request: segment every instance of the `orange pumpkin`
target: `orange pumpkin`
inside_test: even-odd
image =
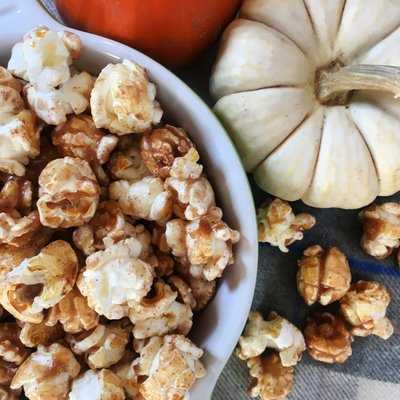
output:
[[[234,16],[241,0],[79,0],[56,0],[56,4],[63,19],[66,24],[76,28],[109,37],[125,43],[145,53],[169,66],[181,66],[190,62],[204,49],[214,41],[225,26]]]

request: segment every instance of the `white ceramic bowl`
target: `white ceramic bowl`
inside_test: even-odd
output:
[[[86,70],[96,73],[109,62],[116,62],[124,58],[130,59],[145,67],[158,88],[158,97],[162,106],[178,125],[185,128],[199,148],[202,159],[217,195],[218,201],[228,222],[241,233],[241,242],[235,247],[236,263],[227,269],[221,281],[215,298],[196,320],[191,336],[195,342],[205,350],[204,360],[208,375],[196,384],[190,395],[190,400],[206,400],[210,398],[217,379],[235,346],[245,323],[253,297],[257,271],[258,248],[254,205],[248,181],[237,154],[228,136],[214,115],[196,94],[174,75],[162,66],[143,54],[119,43],[91,34],[78,32],[84,44],[84,48],[80,63]],[[6,66],[12,45],[21,39],[24,33],[38,25],[45,25],[52,29],[61,30],[65,28],[49,16],[36,0],[0,0],[0,64]]]

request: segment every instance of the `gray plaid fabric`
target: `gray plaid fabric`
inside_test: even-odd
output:
[[[283,254],[278,249],[265,245],[260,245],[260,256],[257,285],[252,307],[267,316],[269,311],[275,310],[301,328],[308,315],[318,307],[306,307],[296,290],[296,262],[304,248],[312,244],[319,244],[323,246],[339,246],[349,257],[354,281],[361,279],[380,281],[389,289],[393,296],[388,315],[395,325],[395,334],[387,341],[374,337],[356,338],[353,344],[353,356],[343,365],[329,365],[316,362],[306,354],[296,369],[295,386],[289,400],[400,400],[400,271],[393,258],[383,262],[377,262],[363,253],[359,245],[361,230],[356,211],[312,209],[297,201],[293,206],[296,212],[307,211],[317,218],[317,225],[305,235],[305,239],[292,246],[289,254]],[[219,380],[213,396],[213,400],[242,400],[249,399],[246,393],[249,379],[246,366],[243,362],[232,356]],[[199,93],[208,104],[212,104],[208,94],[208,79],[212,62],[215,56],[215,49],[211,49],[193,67],[174,72]],[[267,197],[252,181],[253,194],[257,205],[264,201]],[[47,8],[55,15],[57,15],[52,0],[43,0]],[[378,201],[400,200],[400,195],[389,197]],[[327,308],[333,311],[338,307],[333,305]]]

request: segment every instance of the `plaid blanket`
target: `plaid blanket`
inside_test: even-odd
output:
[[[329,365],[314,361],[306,354],[296,368],[294,389],[288,400],[400,400],[400,269],[395,263],[394,256],[383,262],[378,262],[364,254],[359,245],[361,234],[361,227],[357,217],[358,211],[350,211],[331,209],[321,210],[308,207],[301,202],[293,203],[295,212],[309,212],[317,218],[317,225],[310,231],[305,234],[304,240],[290,247],[290,254],[284,254],[268,245],[260,245],[260,255],[257,285],[253,302],[253,309],[258,310],[266,317],[270,311],[274,310],[294,323],[299,327],[303,326],[308,315],[318,307],[307,307],[298,294],[296,287],[297,260],[306,247],[313,244],[324,246],[338,246],[349,258],[354,282],[361,279],[375,280],[384,284],[392,294],[392,301],[389,308],[388,315],[395,327],[395,334],[387,342],[377,337],[356,338],[352,345],[353,355],[344,365]],[[249,398],[246,393],[249,380],[246,364],[233,355],[220,378],[214,393],[213,400],[244,400]],[[208,95],[208,79],[215,49],[211,49],[191,68],[174,71],[194,89],[211,105],[211,100]],[[267,195],[261,191],[251,182],[257,206],[266,199]],[[57,14],[52,0],[42,0],[45,5],[53,15]],[[400,194],[378,201],[400,200]],[[338,306],[334,304],[326,308],[334,312]]]

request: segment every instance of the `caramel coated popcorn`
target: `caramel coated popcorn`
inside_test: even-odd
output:
[[[134,325],[133,334],[136,339],[142,339],[174,333],[187,335],[192,327],[192,313],[190,305],[180,303],[176,300],[178,293],[172,290],[170,286],[160,281],[155,283],[153,291],[154,295],[150,297],[143,298],[140,302],[131,302],[130,306],[129,317]]]
[[[0,244],[6,244],[18,247],[22,247],[28,244],[36,233],[40,230],[41,226],[38,212],[34,211],[26,216],[21,216],[18,211],[15,210],[9,213],[0,212]]]
[[[162,223],[171,217],[173,206],[173,200],[171,194],[164,189],[164,183],[160,178],[154,177],[143,177],[145,178],[131,184],[128,181],[122,180],[111,183],[109,190],[110,199],[117,201],[123,213],[130,216],[157,222]]]
[[[27,99],[31,107],[39,118],[50,125],[58,125],[66,122],[68,114],[80,114],[86,111],[89,105],[90,94],[92,90],[94,82],[94,78],[88,73],[84,71],[71,76],[68,80],[61,84],[58,89],[52,88],[43,88],[34,84],[28,84],[25,88]]]
[[[294,379],[294,367],[284,367],[277,353],[272,353],[265,356],[254,357],[247,360],[247,365],[249,369],[249,373],[253,380],[249,392],[251,397],[259,397],[263,400],[284,400],[292,390]]]
[[[69,400],[81,400],[85,399],[90,400],[125,400],[124,391],[122,387],[122,381],[111,371],[107,369],[103,369],[98,371],[89,370],[74,380],[72,386],[69,396]]]
[[[283,366],[288,367],[296,365],[301,358],[302,354],[306,348],[304,338],[300,330],[288,321],[272,311],[267,321],[263,320],[262,316],[257,312],[250,312],[249,319],[243,334],[239,340],[239,345],[236,353],[238,357],[244,360],[259,356],[264,352],[266,348],[271,348],[278,351]]]
[[[392,324],[386,316],[386,312],[390,302],[391,296],[385,287],[377,282],[371,281],[359,281],[352,285],[348,293],[341,299],[340,306],[340,310],[345,319],[351,326],[351,333],[356,336],[368,336],[372,334],[387,340],[393,333],[394,329]]]
[[[140,147],[140,154],[145,164],[152,174],[165,179],[170,175],[171,168],[176,158],[184,156],[188,151],[194,147],[184,130],[170,125],[165,125],[167,126],[155,129],[142,137]]]
[[[36,347],[40,345],[48,346],[55,342],[59,341],[64,335],[64,331],[60,325],[49,326],[43,322],[36,324],[25,322],[22,327],[19,337],[21,341],[25,346],[30,347]]]
[[[203,351],[195,346],[190,340],[180,335],[169,335],[162,338],[162,343],[151,361],[147,379],[141,385],[139,390],[141,395],[147,400],[168,400],[183,399],[197,379],[202,377],[206,374],[204,368],[200,361]]]
[[[156,86],[149,81],[146,71],[136,63],[125,59],[122,63],[116,64],[109,64],[102,70],[95,83],[90,102],[93,118],[98,128],[107,128],[110,132],[120,135],[143,132],[160,122],[162,115],[162,111],[158,103],[155,99],[156,93]]]
[[[178,202],[175,208],[175,213],[182,218],[189,220],[195,220],[204,215],[215,205],[215,197],[214,192],[210,183],[202,173],[203,167],[198,162],[200,157],[196,149],[190,148],[188,152],[183,156],[175,159],[169,171],[170,177],[166,179],[166,185],[174,194]]]
[[[366,253],[378,259],[383,259],[389,256],[395,248],[400,247],[400,204],[392,202],[388,202],[380,205],[374,204],[365,209],[360,213],[360,217],[363,227],[363,235],[361,241],[361,246]]]
[[[93,254],[86,259],[86,267],[82,272],[78,282],[78,286],[82,294],[87,298],[89,306],[95,310],[98,314],[106,316],[109,319],[119,319],[129,314],[130,302],[140,301],[150,291],[153,280],[153,272],[151,266],[138,258],[142,250],[142,246],[140,242],[134,238],[130,238],[117,243],[109,247],[103,251],[99,251]]]
[[[14,365],[20,365],[28,356],[28,352],[24,344],[20,339],[21,328],[15,323],[0,323],[0,358],[3,362],[10,363]],[[5,364],[2,365],[5,367]]]
[[[108,247],[124,239],[131,237],[137,237],[137,229],[127,221],[127,219],[120,209],[117,203],[113,201],[100,202],[96,213],[89,223],[82,226],[76,229],[73,234],[73,238],[75,245],[87,255],[89,255],[99,250],[103,250]]]
[[[139,181],[145,177],[151,175],[144,162],[140,154],[139,150],[133,142],[129,147],[114,152],[110,160],[109,164],[109,168],[112,175],[114,179],[121,180],[125,180],[131,183]]]
[[[291,207],[288,202],[276,198],[271,202],[267,202],[257,210],[258,229],[259,239],[260,242],[265,242],[277,247],[283,252],[287,252],[289,251],[287,247],[294,242],[303,238],[303,231],[311,229],[315,224],[315,218],[311,215],[306,213],[295,215],[293,212]]]
[[[32,205],[32,198],[33,194],[32,183],[28,180],[12,176],[9,176],[5,181],[3,186],[0,192],[0,211],[9,213],[16,210],[21,213],[27,213],[31,209]]]
[[[92,309],[88,305],[87,299],[83,296],[75,286],[63,299],[50,309],[46,319],[45,324],[50,327],[56,327],[59,322],[62,326],[64,331],[68,333],[78,333],[84,330],[90,330],[96,327],[99,321],[99,315]]]
[[[310,318],[304,331],[304,334],[309,354],[316,360],[327,363],[343,363],[351,356],[352,352],[351,344],[352,342],[352,336],[342,319],[329,313],[325,312],[321,314],[316,314],[311,318]]]
[[[114,135],[106,134],[96,127],[92,119],[89,115],[80,115],[78,116],[73,116],[65,123],[56,127],[52,134],[52,142],[63,156],[77,157],[90,162],[97,162],[102,165],[107,162],[111,153],[116,147],[119,139]]]
[[[92,170],[87,162],[78,158],[65,157],[50,162],[41,173],[39,179],[39,198],[37,205],[42,225],[54,228],[67,228],[82,225],[90,220],[94,215],[98,205],[100,189],[95,176]]]
[[[22,387],[27,398],[31,400],[51,400],[55,399],[62,400],[66,400],[71,386],[72,381],[79,373],[81,367],[70,350],[58,343],[55,343],[48,347],[38,346],[37,351],[30,355],[26,361],[19,367],[11,383],[11,389],[18,389]]]
[[[4,278],[3,289],[0,300],[3,307],[21,321],[35,323],[40,323],[43,319],[43,311],[57,304],[74,286],[78,271],[78,260],[74,250],[67,242],[60,240],[51,243],[42,249],[40,253],[33,257],[24,259],[21,264],[6,274]]]
[[[298,261],[297,286],[300,294],[308,306],[318,302],[323,305],[329,304],[342,298],[350,288],[351,278],[350,268],[346,257],[338,248],[332,247],[325,251],[321,246],[315,245],[306,249],[303,253],[303,257]]]
[[[68,335],[66,339],[74,353],[80,355],[84,355],[85,359],[89,366],[94,369],[107,368],[121,360],[125,352],[125,349],[128,342],[131,326],[124,320],[110,323],[106,325],[100,324],[91,331],[87,331],[74,335]]]
[[[0,154],[0,171],[10,174],[21,176],[25,175],[25,167],[31,159],[39,155],[39,138],[40,126],[34,114],[29,110],[25,109],[25,105],[21,96],[22,84],[16,79],[11,74],[8,70],[0,66],[0,135],[1,139]]]
[[[191,266],[190,272],[193,276],[200,277],[202,276],[210,281],[220,277],[226,267],[234,262],[232,245],[238,242],[240,237],[239,233],[229,228],[227,224],[222,221],[222,211],[217,208],[213,208],[210,213],[200,218],[190,222],[186,222],[182,220],[172,220],[167,223],[166,228],[166,240],[174,255],[179,258],[187,259]]]
[[[111,367],[112,372],[120,379],[123,388],[127,399],[136,400],[143,400],[143,398],[139,392],[139,388],[140,384],[138,380],[138,376],[136,372],[138,358],[134,359],[134,353],[126,352],[123,359],[115,365]]]

